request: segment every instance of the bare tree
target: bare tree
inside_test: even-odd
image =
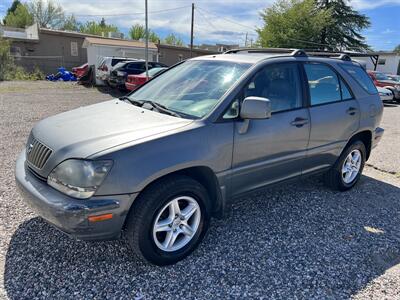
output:
[[[40,0],[36,0],[28,3],[29,12],[33,15],[35,20],[39,25],[40,27],[47,28],[53,28],[57,29],[61,27],[64,23],[65,17],[64,11],[61,5],[57,4],[51,0],[46,1]]]

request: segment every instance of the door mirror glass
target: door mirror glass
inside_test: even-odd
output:
[[[271,117],[271,103],[269,99],[260,97],[251,96],[245,98],[242,104],[240,112],[240,117],[243,119],[267,119]]]

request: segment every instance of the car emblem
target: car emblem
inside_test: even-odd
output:
[[[33,148],[33,144],[29,144],[27,148],[27,153],[30,154]]]

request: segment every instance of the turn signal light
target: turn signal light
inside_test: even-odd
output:
[[[113,218],[113,214],[109,213],[111,214],[106,214],[94,216],[89,216],[88,218],[89,222],[97,222],[111,219]]]

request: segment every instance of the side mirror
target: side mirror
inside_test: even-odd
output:
[[[266,98],[250,96],[245,98],[242,104],[240,112],[240,116],[241,118],[246,120],[253,119],[267,119],[271,117],[271,101]]]

